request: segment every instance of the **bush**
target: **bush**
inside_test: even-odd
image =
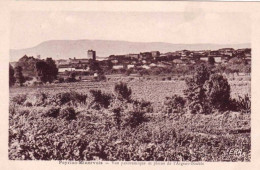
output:
[[[54,118],[58,117],[60,110],[60,108],[52,107],[51,108],[46,110],[46,112],[42,115],[45,117],[54,117]]]
[[[205,82],[206,81],[207,81],[212,73],[212,72],[209,67],[208,67],[203,64],[199,66],[195,69],[195,75],[194,73],[193,79],[196,84],[200,86],[203,86]]]
[[[65,79],[64,82],[68,83],[72,82],[76,82],[77,80],[76,79],[72,77],[69,77]]]
[[[204,86],[205,92],[207,98],[207,102],[209,102],[211,106],[215,109],[221,110],[225,110],[228,108],[230,99],[230,86],[227,79],[225,78],[221,75],[217,74],[212,74],[214,75],[211,75],[208,81],[206,81]]]
[[[34,105],[39,106],[44,104],[47,98],[48,97],[46,93],[42,92],[41,93],[37,93],[36,95],[36,99]]]
[[[23,105],[27,98],[27,95],[23,94],[24,95],[20,95],[14,96],[11,100],[15,103],[21,105]]]
[[[145,114],[145,112],[137,110],[132,111],[128,112],[128,113],[127,117],[125,121],[126,121],[126,125],[128,125],[132,128],[134,128],[141,124],[142,123],[146,121]]]
[[[28,104],[28,107],[31,103],[32,106],[38,106],[45,105],[46,103],[46,101],[48,97],[46,93],[40,92],[38,93],[29,95],[27,98],[26,103],[25,101],[26,107]]]
[[[137,108],[139,110],[146,112],[153,112],[153,108],[151,102],[146,101],[142,99],[143,100],[131,100],[131,103],[133,103],[135,108]]]
[[[187,88],[188,89],[184,90],[184,94],[187,99],[188,103],[188,108],[191,112],[192,113],[202,113],[206,114],[210,113],[211,109],[210,105],[208,103],[207,98],[205,94],[205,89],[203,88],[204,84],[209,78],[212,72],[211,71],[209,68],[202,64],[196,68],[195,73],[192,78],[187,78],[186,80]]]
[[[186,101],[183,97],[176,95],[175,95],[171,97],[166,97],[166,100],[164,104],[166,107],[166,112],[169,113],[176,113],[176,112],[178,113],[183,112]]]
[[[237,102],[238,108],[239,110],[244,112],[249,113],[251,112],[251,97],[248,96],[248,94],[243,97],[239,96],[239,98]]]
[[[68,103],[71,102],[73,104],[80,103],[85,104],[86,102],[87,95],[85,94],[81,94],[74,91],[72,91],[70,92],[60,93],[56,94],[55,99],[54,99],[59,105],[63,105]]]
[[[230,102],[229,109],[235,111],[240,111],[246,113],[251,113],[251,97],[247,96],[249,95],[247,94],[243,97],[239,96],[238,99],[234,99],[230,100]]]
[[[76,113],[73,107],[66,107],[62,109],[61,109],[59,117],[62,118],[66,119],[67,120],[72,120],[76,119]]]
[[[122,111],[121,108],[117,107],[119,108],[116,108],[112,110],[114,114],[113,117],[114,120],[116,124],[118,130],[119,129],[120,129],[122,121],[122,117],[121,112]]]
[[[128,88],[126,83],[121,82],[118,84],[116,84],[114,89],[117,94],[119,99],[121,100],[125,100],[129,101],[131,98],[132,90],[129,88]]]
[[[109,94],[102,93],[101,90],[90,90],[90,92],[94,98],[91,105],[95,104],[93,105],[97,108],[95,109],[100,109],[100,107],[108,108],[108,107],[110,104],[110,102],[112,98],[113,97]]]
[[[70,95],[71,101],[75,102],[74,103],[78,102],[76,103],[81,103],[85,104],[86,102],[87,95],[85,94],[81,94],[74,91],[72,91],[71,93],[70,91]]]
[[[64,78],[61,77],[58,79],[59,83],[63,83],[64,82]]]
[[[27,107],[32,107],[33,106],[32,103],[27,101],[27,103],[26,101],[24,105]]]

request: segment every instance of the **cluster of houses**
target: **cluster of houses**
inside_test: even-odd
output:
[[[209,58],[214,58],[215,64],[223,64],[228,63],[229,60],[236,57],[245,61],[250,64],[251,62],[251,48],[239,49],[227,48],[223,48],[218,50],[202,50],[198,51],[184,50],[172,52],[162,53],[158,52],[160,51],[143,52],[136,54],[116,55],[112,55],[98,62],[102,65],[109,65],[110,63],[112,69],[127,69],[140,67],[145,69],[149,69],[152,67],[166,67],[170,65],[177,65],[179,66],[193,64],[200,62],[208,62]],[[56,60],[56,63],[59,69],[59,72],[72,71],[88,71],[90,62],[96,61],[96,52],[92,50],[88,50],[88,57],[84,59],[76,59],[76,58],[65,60]]]

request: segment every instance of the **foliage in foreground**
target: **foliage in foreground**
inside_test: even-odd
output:
[[[250,134],[246,133],[236,133],[237,129],[245,130],[250,129],[250,118],[248,114],[238,114],[238,117],[234,114],[212,115],[196,115],[192,116],[184,115],[177,120],[170,120],[167,118],[162,118],[162,113],[155,115],[150,115],[148,121],[141,124],[135,128],[127,127],[118,129],[110,112],[103,112],[96,110],[90,110],[90,113],[84,111],[76,115],[76,119],[69,121],[65,118],[52,116],[48,117],[42,116],[46,108],[35,106],[31,109],[24,106],[14,107],[14,111],[10,118],[9,141],[9,159],[14,160],[109,160],[113,161],[118,160],[155,161],[250,161]],[[242,155],[230,154],[230,149],[242,149]],[[249,123],[244,125],[245,121]]]
[[[163,110],[155,113],[151,103],[146,101],[134,99],[130,97],[122,98],[117,98],[113,95],[99,90],[94,90],[88,95],[83,93],[73,92],[63,92],[54,94],[42,93],[23,95],[11,96],[9,126],[9,159],[14,160],[108,160],[113,161],[117,160],[126,161],[132,160],[141,161],[145,160],[150,161],[250,161],[251,157],[250,114],[245,114],[239,110],[236,112],[227,111],[222,114],[216,113],[208,115],[200,114],[182,114],[176,117],[166,116]],[[175,95],[169,98],[165,103],[170,113],[185,113],[189,99]],[[241,103],[234,108],[245,109],[250,109],[250,98],[246,97],[236,100],[234,104]],[[207,80],[198,79],[194,81],[203,82],[200,87],[205,88],[206,82],[213,85],[209,88],[221,86],[217,81],[209,75]],[[217,87],[214,91],[204,91],[205,94],[209,93],[211,97],[218,96],[218,91]],[[231,149],[241,149],[241,154],[232,154]],[[100,107],[90,107],[96,105]]]

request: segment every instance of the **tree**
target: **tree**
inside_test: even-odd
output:
[[[110,59],[109,61],[108,59],[107,64],[108,70],[111,70],[113,68],[113,64]]]
[[[211,56],[208,58],[208,62],[210,65],[214,65],[215,64],[215,60],[214,57]]]
[[[90,60],[90,66],[89,64],[90,70],[91,71],[98,72],[98,73],[103,71],[101,70],[103,69],[101,69],[98,61],[96,61]]]
[[[53,58],[47,58],[46,61],[42,60],[41,60],[37,62],[36,62],[35,66],[37,74],[36,72],[36,74],[38,78],[41,81],[45,83],[47,82],[51,83],[52,82],[57,78],[58,70],[55,63],[52,59]]]
[[[15,71],[14,75],[16,82],[19,86],[23,86],[23,84],[25,81],[25,79],[22,72],[22,67],[21,66],[17,66],[16,68],[15,66]]]
[[[9,86],[13,86],[15,83],[14,71],[13,67],[9,64]]]
[[[21,66],[23,71],[23,75],[25,76],[32,77],[36,76],[36,72],[37,73],[35,69],[36,69],[35,66],[36,62],[41,61],[40,59],[37,59],[33,57],[29,57],[25,55],[21,58],[20,58],[16,65],[17,66]]]
[[[214,74],[210,76],[209,80],[205,82],[204,87],[207,100],[213,108],[220,110],[226,110],[228,107],[230,99],[230,86],[227,79],[222,76],[223,75],[218,74]]]
[[[36,61],[35,68],[36,66],[36,70],[37,74],[36,72],[37,80],[38,78],[41,82],[46,83],[48,80],[48,72],[49,72],[48,70],[49,68],[47,64],[42,60],[37,62]]]
[[[48,80],[50,83],[57,78],[58,73],[58,69],[56,65],[54,60],[51,58],[47,58],[46,60],[46,64],[48,65],[47,75],[48,73]]]
[[[209,68],[202,64],[196,68],[195,73],[192,78],[190,78],[186,79],[187,89],[183,91],[188,101],[188,106],[192,113],[208,113],[209,111],[209,107],[208,107],[205,93],[205,89],[203,88],[204,84],[209,78],[211,74],[211,70]]]

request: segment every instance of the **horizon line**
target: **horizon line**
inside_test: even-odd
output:
[[[136,41],[120,40],[115,40],[99,39],[51,39],[49,40],[43,41],[40,43],[39,43],[36,45],[30,47],[22,48],[11,48],[8,50],[22,50],[36,47],[40,45],[45,42],[54,41],[82,41],[86,40],[93,41],[119,41],[123,42],[138,43],[161,43],[177,45],[204,45],[208,44],[215,45],[231,45],[246,44],[250,44],[251,47],[251,42],[235,43],[174,43],[168,42],[152,41],[147,41],[149,42],[141,41]]]

